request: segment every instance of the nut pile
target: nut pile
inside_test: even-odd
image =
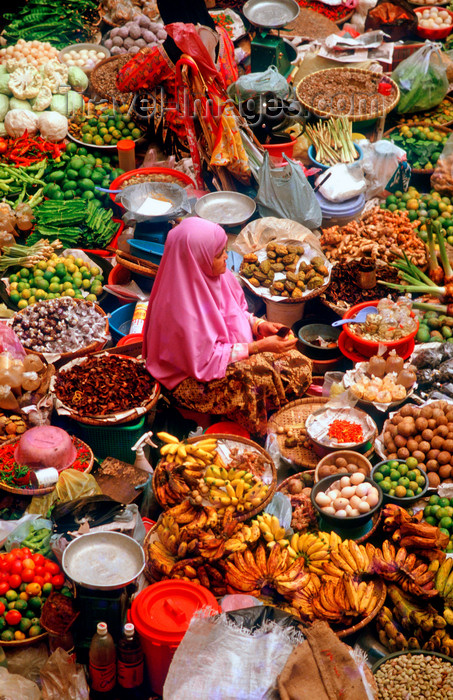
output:
[[[15,315],[12,326],[23,346],[36,352],[47,353],[60,353],[73,352],[88,346],[93,342],[104,340],[106,336],[106,318],[91,302],[79,302],[69,297],[62,297],[51,300],[44,300],[26,308]]]
[[[155,382],[141,363],[131,359],[114,355],[103,355],[101,356],[91,356],[79,364],[74,365],[65,371],[61,370],[58,375],[55,385],[55,392],[58,399],[66,406],[84,416],[93,416],[117,413],[146,403],[152,395],[155,386]]]
[[[375,675],[375,679],[378,689],[378,700],[453,700],[453,664],[434,656],[419,654],[404,654],[390,659],[379,667]]]
[[[427,264],[425,244],[414,231],[414,224],[410,222],[407,212],[400,211],[390,212],[376,207],[366,212],[359,221],[353,221],[342,227],[336,226],[323,230],[321,245],[328,259],[334,261],[347,261],[360,258],[365,254],[369,254],[383,262],[389,263],[400,257],[405,253],[417,266],[423,266]]]
[[[266,258],[260,262],[258,257],[255,253],[246,254],[241,265],[240,273],[252,286],[268,288],[272,296],[279,296],[299,300],[308,292],[323,286],[327,281],[329,271],[326,265],[326,260],[320,255],[312,257],[309,264],[300,258],[307,253],[303,245],[283,245],[272,241],[266,245]]]
[[[365,465],[361,466],[362,465],[347,460],[345,457],[341,456],[337,457],[333,454],[331,458],[332,459],[331,463],[325,463],[319,467],[318,472],[319,479],[321,479],[334,474],[352,474],[358,472],[362,473],[365,477],[369,475],[369,471]]]
[[[307,433],[304,422],[303,425],[299,425],[293,427],[289,426],[287,427],[279,426],[276,431],[278,435],[284,436],[284,447],[291,449],[300,446],[308,449],[311,446],[307,436]]]
[[[0,443],[17,435],[23,434],[27,429],[25,421],[18,415],[13,414],[8,416],[0,412]]]

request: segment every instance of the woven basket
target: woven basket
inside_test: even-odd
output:
[[[311,397],[297,400],[289,403],[283,408],[271,416],[268,422],[268,432],[272,432],[276,434],[279,449],[283,458],[305,469],[314,469],[318,463],[320,459],[313,449],[300,446],[292,448],[285,447],[285,435],[277,432],[277,428],[292,428],[303,427],[308,416],[323,407],[330,400],[326,397]]]
[[[453,120],[442,124],[438,124],[434,123],[429,125],[437,128],[440,127],[453,127]],[[407,122],[398,120],[398,126],[408,125],[412,124],[410,118]],[[452,104],[453,102],[453,97],[447,94],[442,102],[446,101]],[[422,124],[428,125],[428,123],[421,121],[419,122],[415,121],[413,125],[424,125]],[[439,6],[443,4],[442,2],[437,2],[436,5]],[[429,113],[428,111],[424,113],[424,115],[429,117]],[[436,107],[429,111],[434,112],[438,108]],[[400,119],[407,115],[400,115]]]
[[[116,262],[132,272],[150,278],[154,279],[158,271],[158,265],[147,261],[119,250],[116,253]]]
[[[276,490],[277,478],[277,472],[273,461],[269,454],[258,444],[249,439],[234,435],[212,433],[207,436],[203,435],[187,439],[183,442],[191,444],[204,440],[208,437],[220,441],[229,441],[246,445],[263,455],[270,464],[272,473],[272,481],[268,489],[266,496],[261,503],[253,509],[241,514],[235,514],[234,517],[239,522],[250,519],[262,511],[271,500]],[[156,482],[156,477],[164,467],[165,462],[160,460],[155,469],[153,479],[153,490],[159,503],[165,511],[172,507],[159,502],[157,495]],[[187,499],[185,496],[181,496],[181,502]]]
[[[107,339],[100,341],[94,341],[90,344],[78,350],[71,352],[61,353],[59,357],[58,362],[64,361],[68,362],[74,358],[100,351],[107,344]],[[108,334],[109,330],[109,324],[106,312],[98,305],[94,304],[96,311],[105,317],[105,333]],[[32,349],[25,348],[26,354],[36,354],[44,361],[46,361],[46,353],[41,353]],[[81,299],[72,298],[73,301],[79,304],[91,304],[91,302],[86,302],[85,300]],[[23,314],[27,311],[27,307],[19,311],[14,315]]]
[[[326,70],[317,71],[304,77],[298,84],[296,88],[296,93],[299,100],[304,107],[311,113],[319,117],[339,117],[346,116],[350,120],[356,122],[374,120],[380,117],[385,116],[398,104],[400,97],[400,92],[397,84],[390,78],[386,76],[386,81],[390,82],[395,93],[394,99],[386,107],[383,103],[377,113],[339,113],[332,111],[318,109],[309,103],[304,98],[304,93],[309,83],[319,81],[323,74],[328,73],[332,75],[337,74],[341,75],[345,71],[358,75],[364,75],[369,77],[377,75],[373,72],[354,68],[331,68]],[[341,94],[340,86],[337,94]]]
[[[452,134],[452,129],[445,126],[440,126],[428,124],[424,122],[414,123],[416,122],[409,122],[404,124],[405,126],[417,128],[421,126],[426,126],[433,127],[437,131],[447,134]],[[431,169],[420,169],[412,168],[412,173],[422,175],[430,175],[433,173],[435,168]],[[395,131],[400,129],[402,125],[393,127],[384,133],[383,138],[388,139],[391,133]]]

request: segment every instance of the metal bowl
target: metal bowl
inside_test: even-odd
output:
[[[248,0],[244,5],[242,11],[247,20],[252,24],[259,27],[278,28],[283,27],[293,21],[298,17],[300,10],[298,4],[293,0]]]
[[[143,549],[135,540],[128,536],[120,533],[105,531],[107,532],[91,533],[80,536],[69,544],[64,551],[62,559],[62,567],[66,576],[75,583],[86,588],[100,590],[114,590],[122,588],[133,582],[143,571],[145,563],[145,558]]]
[[[219,192],[212,192],[200,198],[195,205],[195,214],[200,217],[224,226],[236,226],[245,223],[255,213],[256,207],[255,201],[246,195],[232,191],[223,191]]]
[[[301,343],[305,346],[304,350],[309,358],[320,359],[328,359],[340,356],[341,352],[338,347],[338,338],[342,330],[326,324],[308,324],[300,328],[298,332],[298,337]],[[337,343],[335,347],[323,347],[313,344],[313,341],[319,336],[325,340]]]

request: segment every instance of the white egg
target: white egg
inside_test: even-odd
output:
[[[425,10],[421,13],[418,13],[419,15],[421,14],[421,16],[425,18],[426,17],[427,19],[430,15],[430,10]]]
[[[365,500],[359,504],[358,509],[360,513],[366,513],[370,511],[370,507],[369,503]]]
[[[441,17],[439,16],[437,16],[434,20],[434,21],[437,25],[441,25],[443,21]]]
[[[350,477],[348,476],[343,476],[340,480],[340,487],[342,488],[350,486]]]
[[[331,504],[331,500],[327,494],[321,491],[317,494],[315,498],[315,502],[321,507],[328,506]]]
[[[338,517],[344,518],[347,517],[347,513],[345,509],[341,509],[336,511],[335,515]]]
[[[80,58],[81,57],[86,58],[88,55],[88,51],[84,49],[83,49],[79,51]]]
[[[449,18],[449,13],[445,10],[443,10],[439,12],[439,16],[445,19]]]
[[[349,505],[351,504],[348,504],[345,509],[346,512],[348,516],[350,516],[353,510],[353,508]]]
[[[335,509],[336,510],[340,510],[345,509],[348,504],[348,500],[344,498],[336,498],[333,502],[332,504]]]
[[[331,515],[334,515],[335,513],[335,509],[331,506],[326,506],[321,509],[323,513]]]
[[[366,500],[370,506],[370,508],[373,508],[378,504],[379,500],[379,495],[377,491],[370,491],[367,496]]]
[[[102,52],[98,52],[96,55],[96,56],[99,60],[103,60],[105,58],[105,54]]]
[[[350,517],[356,517],[360,515],[360,513],[358,509],[354,508],[352,509],[351,510],[349,518]]]
[[[350,499],[355,494],[356,488],[355,486],[346,486],[341,490],[340,494],[342,498],[345,498]]]
[[[329,488],[326,493],[328,494],[331,499],[331,500],[335,500],[340,494],[340,490],[338,489],[331,489]]]
[[[365,478],[364,474],[360,472],[355,472],[350,478],[350,480],[351,484],[356,486],[362,483],[365,479]]]
[[[367,495],[369,490],[372,486],[367,482],[366,482],[359,484],[356,488],[356,495],[360,497],[361,498]]]
[[[357,495],[353,495],[351,499],[350,500],[350,504],[353,509],[357,509],[360,502],[361,502],[361,497],[360,499]]]

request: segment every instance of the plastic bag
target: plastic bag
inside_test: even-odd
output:
[[[76,664],[65,650],[59,647],[52,654],[43,668],[41,674],[43,697],[44,700],[89,700],[89,690],[83,668],[80,664]]]
[[[184,213],[190,212],[191,209],[187,194],[181,186],[171,183],[155,183],[148,182],[138,185],[134,185],[124,188],[121,192],[116,195],[115,202],[120,203],[124,206],[131,218],[138,222],[153,220],[155,221],[171,219]],[[161,214],[138,213],[140,209],[149,198],[162,204],[171,202],[171,207]]]
[[[290,219],[306,226],[310,229],[315,229],[319,227],[322,221],[322,214],[320,206],[312,189],[300,166],[283,154],[283,158],[288,162],[283,168],[274,168],[270,166],[268,153],[266,150],[259,174],[259,187],[256,199],[261,217],[276,216],[280,218]]]
[[[8,537],[5,544],[5,550],[10,551],[14,548],[20,546],[23,541],[26,540],[32,529],[37,530],[41,530],[45,529],[49,530],[49,534],[40,543],[40,549],[46,548],[50,541],[52,526],[52,521],[35,516],[29,515],[28,519],[13,530]]]
[[[307,244],[320,255],[324,255],[317,236],[304,226],[291,220],[273,217],[266,217],[261,219],[257,219],[251,222],[244,227],[232,245],[232,250],[242,255],[263,249],[272,240],[280,242],[292,240]]]
[[[28,513],[34,513],[42,515],[46,515],[51,506],[57,501],[64,502],[72,501],[85,496],[91,496],[103,493],[92,475],[69,468],[61,472],[55,489],[50,493],[46,495],[33,497],[27,510]]]
[[[41,670],[49,658],[48,645],[44,642],[37,645],[29,646],[22,648],[8,650],[7,662],[8,664],[8,671],[12,674],[18,674],[35,683],[39,683]]]
[[[366,191],[366,185],[362,164],[358,162],[353,164],[337,164],[327,170],[319,175],[315,182],[316,185],[323,181],[329,172],[330,175],[326,182],[318,190],[324,198],[332,202],[343,202],[355,197]]]
[[[449,85],[445,67],[442,61],[440,53],[441,45],[433,42],[427,41],[424,46],[399,64],[391,76],[399,86],[401,95],[397,108],[397,112],[402,113],[415,112],[428,110],[438,105],[444,98],[448,91]]]
[[[26,355],[25,351],[22,346],[17,335],[15,333],[6,323],[0,322],[0,353],[9,352],[14,359],[24,359]]]
[[[407,161],[406,152],[388,140],[381,140],[375,143],[365,140],[360,143],[363,154],[362,166],[364,171],[367,185],[365,192],[367,200],[377,197],[387,197],[390,193],[400,190],[404,192],[408,190],[411,174],[411,167]]]
[[[290,498],[282,493],[278,492],[273,497],[269,504],[266,506],[265,511],[271,515],[277,516],[280,522],[281,526],[292,533],[291,525],[292,515],[292,507]]]
[[[187,632],[175,653],[166,678],[163,695],[164,700],[198,700],[203,697],[212,700],[223,700],[228,697],[237,700],[277,700],[276,685],[277,677],[293,649],[302,637],[296,630],[297,620],[277,609],[261,606],[209,617],[202,611],[193,617]]]
[[[33,682],[25,678],[21,675],[9,673],[7,669],[3,667],[0,667],[0,696],[1,700],[41,700],[41,693],[38,686]]]
[[[238,103],[254,98],[267,92],[271,92],[277,97],[284,99],[288,96],[289,89],[288,84],[284,76],[280,74],[276,66],[272,65],[263,72],[252,73],[243,75],[234,83],[229,86],[228,91],[228,95]]]
[[[441,155],[438,160],[433,174],[431,177],[431,187],[441,194],[449,196],[453,195],[453,133],[448,138],[445,144]]]

